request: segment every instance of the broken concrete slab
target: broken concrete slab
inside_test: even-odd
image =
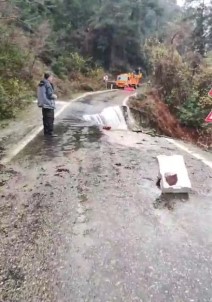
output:
[[[191,184],[186,166],[184,160],[183,156],[179,155],[165,156],[167,155],[159,155],[157,157],[159,165],[159,174],[158,176],[160,180],[160,187],[162,191],[162,193],[190,193],[191,191]]]

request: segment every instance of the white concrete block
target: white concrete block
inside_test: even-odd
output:
[[[191,184],[183,156],[179,155],[168,156],[164,155],[159,155],[157,157],[159,165],[159,175],[160,181],[161,179],[160,186],[163,194],[164,193],[190,193],[191,191]],[[176,184],[170,186],[166,179],[168,175],[173,175],[172,179],[176,180]]]

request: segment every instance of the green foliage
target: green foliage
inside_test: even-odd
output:
[[[166,10],[166,6],[161,4],[157,1],[148,0],[146,1],[132,1],[126,0],[118,1],[108,0],[103,2],[99,10],[96,11],[90,21],[90,30],[92,34],[90,41],[95,47],[92,48],[91,56],[102,64],[106,69],[121,70],[129,70],[130,66],[135,67],[141,66],[146,69],[146,63],[143,51],[143,46],[146,38],[157,33],[158,33],[158,27],[162,29],[165,22],[163,16]],[[166,20],[167,23],[168,16]]]
[[[5,33],[0,35],[1,42],[0,47],[0,119],[6,118],[13,117],[17,110],[21,109],[25,103],[23,100],[26,94],[29,89],[28,85],[21,78],[23,69],[26,63],[26,57],[24,53],[17,46],[10,42],[10,36],[9,31]],[[0,31],[2,29],[6,30],[6,27],[0,27]]]
[[[207,95],[211,84],[212,72],[209,68],[208,70],[202,65],[195,74],[193,69],[187,61],[185,61],[173,47],[162,44],[156,41],[154,43],[151,41],[146,47],[150,59],[153,76],[153,81],[165,102],[169,105],[170,110],[178,117],[183,125],[195,128],[200,128],[204,127],[204,118],[210,110],[212,106],[212,100]]]
[[[26,101],[23,100],[28,96],[28,86],[24,82],[19,80],[15,78],[11,79],[7,79],[7,80],[0,78],[0,120],[7,118],[9,118],[14,117],[16,112],[21,109],[26,105]]]
[[[9,0],[20,9],[20,20],[19,24],[23,29],[35,34],[41,22],[48,21],[51,26],[52,32],[46,40],[46,44],[40,57],[45,57],[45,61],[51,62],[59,58],[60,63],[54,63],[55,70],[59,73],[63,73],[66,66],[62,66],[63,57],[67,57],[68,54],[77,52],[84,57],[92,57],[95,62],[97,62],[107,69],[128,69],[140,66],[146,67],[146,62],[143,53],[143,45],[147,37],[159,34],[158,29],[162,32],[165,25],[177,15],[179,8],[176,4],[175,0],[119,0],[115,1],[111,0],[50,0],[39,1],[17,0]]]
[[[5,77],[10,77],[19,74],[21,69],[23,68],[25,61],[25,57],[17,47],[17,46],[9,44],[10,43],[2,43],[0,46],[0,75],[2,75]]]
[[[183,124],[190,127],[196,128],[200,128],[203,126],[203,122],[206,115],[206,114],[205,110],[202,109],[199,102],[199,97],[198,93],[194,92],[193,94],[189,95],[188,99],[186,101],[179,109],[177,113],[178,116],[182,124]]]
[[[205,56],[208,50],[212,49],[212,44],[211,40],[212,34],[212,2],[210,1],[206,1],[202,0],[198,1],[194,0],[186,0],[185,3],[185,19],[189,21],[191,26],[192,32],[190,40],[191,49],[197,52],[203,56]]]
[[[23,29],[31,33],[35,31],[39,25],[47,19],[50,18],[53,11],[56,7],[56,1],[52,0],[37,1],[21,0],[9,0],[10,4],[15,8],[16,12],[18,7],[19,11],[20,16],[17,22]]]
[[[85,74],[91,70],[91,59],[86,59],[84,58],[76,52],[72,53],[69,53],[71,54],[65,56],[61,56],[53,63],[52,68],[52,69],[57,76],[61,77],[68,76],[70,77],[74,75],[74,74],[81,73]]]
[[[15,40],[14,35],[10,34],[11,21],[6,25],[6,29],[0,26],[0,57],[1,99],[8,100],[8,112],[13,112],[12,108],[20,105],[20,99],[24,93],[25,79],[30,82],[26,75],[32,75],[38,59],[45,63],[59,77],[65,81],[70,80],[78,85],[82,82],[85,87],[89,80],[102,79],[103,69],[116,73],[124,72],[139,67],[153,76],[154,82],[161,95],[170,108],[179,118],[184,125],[202,127],[203,117],[211,105],[210,100],[206,97],[207,91],[210,87],[211,70],[204,70],[201,66],[202,58],[211,47],[212,27],[212,5],[202,1],[186,0],[184,19],[188,21],[187,32],[184,36],[185,27],[176,26],[175,20],[181,17],[183,12],[174,0],[53,0],[32,1],[26,0],[10,0],[0,3],[0,9],[3,15],[8,17],[10,11],[17,16],[12,23],[24,32],[28,42],[22,46],[22,42]],[[166,34],[171,26],[172,36],[167,44]],[[6,108],[1,100],[1,108],[5,112]],[[4,13],[2,6],[6,3],[7,9]],[[19,87],[16,92],[15,87]]]

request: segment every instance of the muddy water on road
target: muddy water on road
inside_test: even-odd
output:
[[[58,136],[58,138],[44,138],[42,133],[35,138],[15,159],[15,161],[28,160],[50,160],[55,157],[62,157],[68,152],[72,152],[80,148],[87,147],[93,142],[98,141],[102,135],[102,132],[99,128],[99,126],[104,126],[103,120],[100,124],[92,117],[100,116],[100,114],[106,110],[105,121],[105,125],[113,121],[116,128],[127,129],[127,127],[122,110],[121,101],[123,97],[126,97],[126,94],[121,93],[121,99],[119,93],[111,93],[104,96],[97,96],[94,98],[91,96],[86,97],[70,105],[66,112],[61,115],[59,120],[55,126],[55,132]]]
[[[68,119],[60,121],[55,128],[55,132],[59,136],[56,138],[44,138],[42,134],[35,138],[13,161],[23,162],[27,161],[36,162],[50,161],[65,156],[68,154],[78,150],[78,149],[87,147],[94,142],[97,142],[102,135],[102,134],[97,127],[92,127],[86,126],[86,124],[79,120],[75,119],[67,120]]]
[[[0,301],[86,302],[124,301],[163,302],[183,301],[206,302],[211,301],[212,263],[212,231],[211,227],[212,215],[212,172],[203,163],[180,151],[174,146],[163,139],[142,134],[132,133],[126,130],[105,132],[82,118],[84,114],[99,114],[105,107],[117,105],[121,98],[115,98],[110,102],[106,99],[98,97],[93,99],[88,98],[72,105],[68,111],[62,115],[56,126],[56,132],[60,136],[51,140],[45,140],[41,135],[33,141],[14,159],[13,164],[17,168],[17,172],[6,185],[2,193],[0,230],[2,235],[0,254],[4,267],[0,267],[2,271],[0,282],[3,290]],[[172,154],[177,153],[184,155],[193,186],[193,191],[189,198],[174,196],[170,199],[161,199],[160,190],[156,187],[157,169],[156,155],[161,154]]]

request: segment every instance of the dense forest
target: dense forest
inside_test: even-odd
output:
[[[176,0],[48,0],[0,0],[0,119],[15,115],[16,109],[26,105],[26,101],[32,93],[38,80],[46,69],[52,70],[58,79],[58,86],[62,94],[68,94],[70,90],[81,90],[89,85],[95,89],[97,83],[100,83],[105,70],[114,76],[118,72],[130,71],[137,67],[141,67],[146,78],[151,80],[152,88],[156,89],[160,98],[167,104],[183,125],[201,130],[205,127],[203,121],[205,114],[212,108],[212,102],[207,96],[208,89],[210,88],[212,76],[212,5],[211,1],[186,0],[183,7],[178,6]]]
[[[146,39],[153,36],[162,39],[167,27],[174,18],[176,19],[180,12],[175,0],[170,1],[166,0],[119,0],[115,1],[111,0],[104,1],[98,0],[42,0],[38,1],[20,0],[9,0],[0,3],[4,7],[2,15],[3,19],[10,23],[9,29],[14,31],[14,26],[22,31],[25,37],[29,39],[28,44],[29,51],[37,58],[42,60],[46,64],[52,67],[59,76],[68,74],[75,69],[81,69],[84,65],[99,66],[113,71],[127,69],[140,65],[145,69],[147,64],[145,57],[144,48]],[[21,39],[16,32],[17,40]]]

